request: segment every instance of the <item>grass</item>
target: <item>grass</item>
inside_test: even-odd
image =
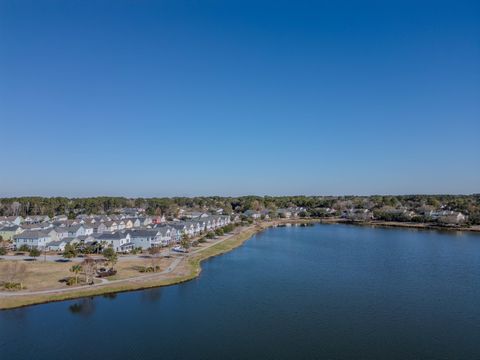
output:
[[[201,271],[201,262],[205,259],[225,253],[241,245],[252,236],[256,233],[266,228],[266,225],[258,225],[246,229],[215,245],[211,246],[192,255],[178,265],[174,272],[167,274],[161,279],[153,279],[130,281],[119,284],[113,284],[97,287],[89,287],[87,286],[83,289],[74,290],[63,293],[59,293],[35,295],[25,295],[10,297],[0,297],[0,309],[5,309],[21,307],[36,304],[59,301],[105,294],[123,292],[177,284],[188,281],[198,276]],[[141,275],[136,268],[139,264],[133,262],[118,263],[116,268],[122,269],[117,276],[126,277],[135,277]],[[67,272],[72,263],[65,264],[54,264],[64,266],[48,275],[49,283],[53,278],[57,279],[71,275]],[[169,264],[161,263],[161,269],[164,269]],[[53,265],[52,263],[44,264],[45,268]]]

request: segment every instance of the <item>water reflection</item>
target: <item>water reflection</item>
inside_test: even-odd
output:
[[[33,308],[29,307],[22,307],[24,308],[20,308],[6,311],[0,311],[0,319],[9,320],[22,320],[28,318],[28,315],[29,311]]]
[[[141,293],[141,297],[142,301],[151,303],[158,302],[161,298],[161,290],[160,288],[156,288],[154,289],[146,290],[142,292]]]
[[[84,298],[80,299],[73,304],[69,306],[69,310],[72,314],[79,315],[83,317],[88,317],[95,313],[95,302],[93,297],[89,297],[91,298]]]
[[[110,294],[105,294],[104,293],[103,298],[111,300],[116,299],[118,294],[116,293],[108,293]]]

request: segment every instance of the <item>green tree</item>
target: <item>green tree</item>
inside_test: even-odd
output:
[[[77,252],[75,248],[75,247],[70,244],[67,244],[65,247],[63,254],[63,257],[69,259],[77,256]]]
[[[112,247],[106,247],[102,252],[103,255],[106,259],[111,265],[112,269],[113,269],[118,259],[117,253],[115,251]]]
[[[70,272],[74,273],[75,277],[75,284],[78,284],[78,275],[82,270],[82,266],[79,264],[75,264],[70,268]]]
[[[41,254],[40,250],[35,247],[32,247],[29,252],[29,256],[32,257],[36,259]]]
[[[31,249],[30,248],[28,245],[25,244],[21,245],[18,249],[18,251],[23,252],[27,252]]]
[[[181,246],[185,249],[189,249],[191,245],[191,243],[188,234],[184,233],[182,236],[180,243]]]

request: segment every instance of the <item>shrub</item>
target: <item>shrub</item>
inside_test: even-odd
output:
[[[34,258],[40,256],[40,250],[36,248],[31,248],[29,252],[29,256]]]
[[[3,246],[1,246],[0,249],[0,255],[6,255],[7,253],[7,249]]]
[[[18,249],[18,251],[23,252],[27,252],[31,249],[30,248],[28,245],[25,244],[21,245]]]
[[[14,282],[5,282],[3,285],[6,290],[18,290],[22,289],[22,287],[20,283]]]
[[[68,279],[67,277],[66,284],[66,285],[70,286],[78,284],[77,283],[77,282],[75,278],[76,277],[69,277]]]

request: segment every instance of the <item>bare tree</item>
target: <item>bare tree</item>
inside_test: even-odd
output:
[[[161,248],[157,246],[152,246],[154,247],[150,247],[148,251],[149,251],[150,256],[151,264],[152,267],[154,272],[157,271],[157,267],[160,260],[161,250]]]
[[[93,283],[93,279],[95,275],[97,269],[96,268],[96,263],[95,259],[88,257],[87,256],[81,264],[85,276],[85,280],[86,284],[88,284]]]

